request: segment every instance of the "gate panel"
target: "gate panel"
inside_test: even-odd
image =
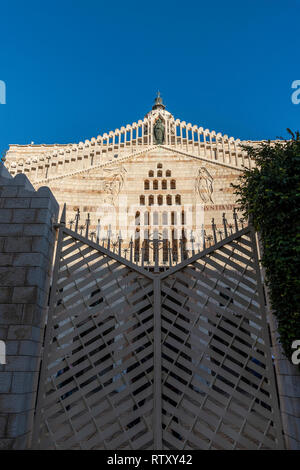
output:
[[[59,231],[58,242],[35,421],[33,447],[41,449],[157,449],[184,450],[199,449],[283,449],[282,433],[266,318],[254,234],[249,227],[243,229],[177,265],[161,272],[151,273],[61,225]]]
[[[269,341],[257,260],[255,241],[249,228],[229,238],[227,242],[218,244],[165,273],[162,277],[162,400],[163,445],[165,449],[270,449],[282,447],[282,435]]]
[[[61,227],[59,235],[55,273],[50,304],[50,311],[41,377],[34,437],[34,447],[45,449],[141,449],[153,448],[153,280],[123,263],[115,255],[109,256],[107,251],[97,249],[95,244],[87,242],[79,235]]]

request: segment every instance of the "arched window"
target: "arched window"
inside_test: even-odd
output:
[[[140,225],[140,213],[138,210],[135,215],[135,225]]]
[[[140,197],[140,205],[145,205],[145,197],[146,196],[142,195]]]
[[[176,205],[181,205],[181,196],[180,195],[176,195],[175,200]]]
[[[145,212],[144,217],[144,225],[149,225],[149,212]]]
[[[153,225],[159,225],[159,216],[158,212],[154,212],[153,215]]]
[[[149,203],[149,206],[154,205],[154,196],[152,195],[150,196],[149,197],[149,201],[148,199]]]
[[[157,201],[158,205],[163,205],[163,197],[164,196],[160,195],[157,197]]]
[[[149,261],[149,230],[147,229],[145,230],[144,231],[144,243],[143,241],[144,249],[144,261]]]
[[[167,212],[163,212],[162,217],[162,225],[168,225],[168,214]]]
[[[157,173],[157,177],[162,177],[163,175],[162,174],[162,170],[158,170]]]
[[[165,190],[167,189],[167,180],[163,180],[162,183],[162,189]]]
[[[177,216],[176,212],[173,212],[172,210],[171,215],[171,225],[176,225],[177,223]]]
[[[181,213],[181,224],[184,225],[185,225],[185,214],[184,209]]]
[[[175,180],[171,180],[170,189],[176,189],[176,181]]]
[[[172,196],[170,195],[168,195],[166,199],[167,205],[172,205]]]
[[[150,170],[148,174],[149,177],[154,177],[154,171],[152,170]]]
[[[149,180],[145,180],[144,183],[144,188],[145,190],[149,190],[150,189],[150,185]]]
[[[166,177],[171,177],[171,171],[170,170],[166,170]]]
[[[153,190],[158,190],[158,182],[159,181],[155,180],[153,182]]]
[[[157,166],[157,168],[161,168],[159,169],[163,168],[163,167],[162,163],[158,163]]]
[[[163,231],[163,262],[167,262],[168,260],[168,248],[169,244],[168,237],[168,231],[169,230],[165,229]]]

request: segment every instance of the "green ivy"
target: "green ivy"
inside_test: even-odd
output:
[[[291,347],[293,341],[300,338],[300,178],[300,132],[293,133],[288,129],[291,139],[275,143],[269,142],[261,143],[257,149],[250,146],[244,147],[256,164],[255,169],[245,170],[237,185],[232,185],[239,198],[238,201],[245,216],[251,219],[255,229],[260,233],[263,250],[262,264],[265,268],[266,274],[266,281],[269,289],[271,305],[278,322],[278,330],[285,355],[290,359],[293,351]]]

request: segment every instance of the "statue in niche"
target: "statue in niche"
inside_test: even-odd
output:
[[[159,117],[154,126],[154,143],[160,145],[158,144],[163,144],[164,141],[165,127],[161,118],[160,119]]]
[[[198,194],[203,202],[206,203],[211,202],[213,203],[212,195],[213,191],[213,178],[205,167],[200,167],[202,168],[199,168],[195,183],[195,188],[196,194]]]

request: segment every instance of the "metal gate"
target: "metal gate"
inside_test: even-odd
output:
[[[110,250],[67,228],[62,220],[59,228],[57,249],[34,427],[33,447],[40,449],[159,449],[283,449],[282,432],[259,269],[254,232],[250,226],[240,229],[218,242],[172,267],[156,273],[137,265]]]

